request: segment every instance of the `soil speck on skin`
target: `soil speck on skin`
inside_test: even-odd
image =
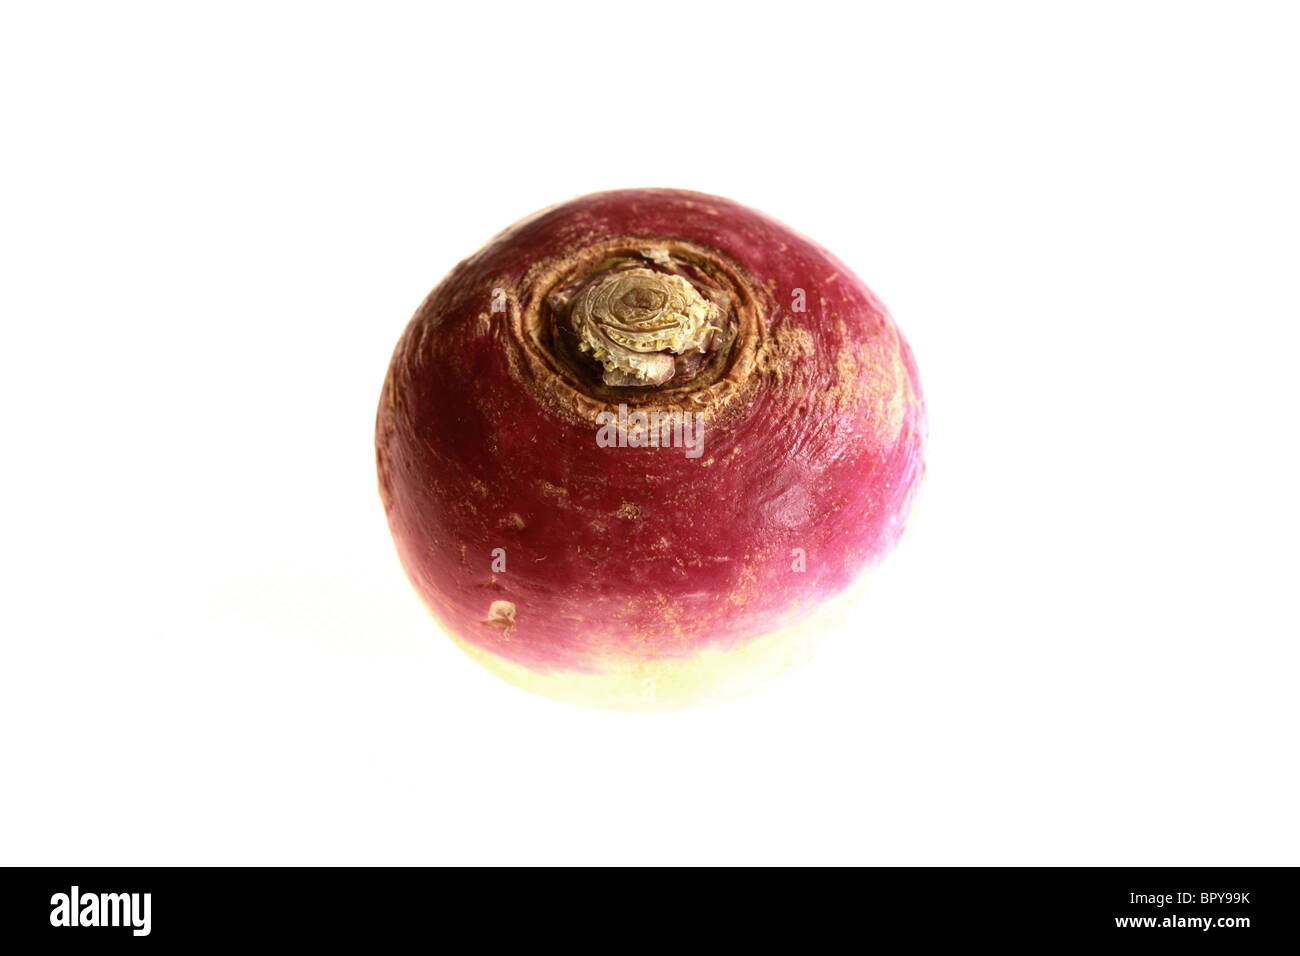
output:
[[[641,508],[636,504],[629,502],[623,502],[619,509],[618,513],[619,517],[631,520],[637,519],[641,512]]]

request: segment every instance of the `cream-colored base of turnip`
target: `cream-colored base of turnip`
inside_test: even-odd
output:
[[[601,672],[536,672],[451,634],[456,644],[477,662],[499,677],[520,688],[559,701],[589,707],[632,712],[658,712],[679,710],[699,704],[721,702],[739,697],[810,660],[822,640],[843,630],[866,591],[865,577],[846,592],[836,597],[798,625],[753,639],[740,647],[727,650],[705,648],[689,656],[657,659],[620,658],[607,660]]]

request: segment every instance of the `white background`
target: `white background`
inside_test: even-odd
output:
[[[0,476],[0,863],[467,863],[1297,864],[1297,437],[1299,195],[1295,8],[1258,4],[793,4],[385,5],[6,4],[0,19],[0,376],[4,466]],[[391,347],[420,299],[453,264],[502,227],[541,206],[599,188],[671,185],[722,194],[770,212],[836,251],[884,298],[917,351],[933,423],[928,480],[904,544],[878,572],[863,617],[801,672],[739,703],[664,716],[591,712],[532,697],[482,672],[434,628],[398,567],[375,488],[371,427]]]

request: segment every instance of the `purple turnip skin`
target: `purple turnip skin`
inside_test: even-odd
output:
[[[381,496],[402,565],[437,620],[473,657],[516,684],[575,702],[629,709],[667,709],[743,691],[782,668],[796,624],[848,587],[896,544],[921,479],[927,420],[913,354],[881,302],[831,253],[764,214],[722,198],[678,190],[634,189],[592,194],[546,209],[510,227],[452,270],[419,307],[396,347],[380,399],[376,439]],[[667,336],[690,307],[709,324],[681,354],[647,359],[682,371],[662,384],[613,385],[604,378],[643,374],[605,370],[584,348],[579,317],[612,278],[649,287],[622,298],[637,317],[675,295]],[[692,447],[634,447],[646,432],[599,417],[602,413],[691,412],[699,441]],[[628,447],[601,446],[620,431]]]

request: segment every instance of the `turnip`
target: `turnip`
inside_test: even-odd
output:
[[[589,195],[544,210],[510,227],[452,270],[419,307],[396,347],[380,399],[376,439],[380,494],[402,564],[435,618],[470,655],[515,684],[572,702],[634,710],[669,709],[744,692],[799,658],[816,611],[850,586],[897,542],[924,471],[925,410],[913,355],[883,305],[847,267],[823,248],[759,212],[718,197],[674,190],[631,189]]]

